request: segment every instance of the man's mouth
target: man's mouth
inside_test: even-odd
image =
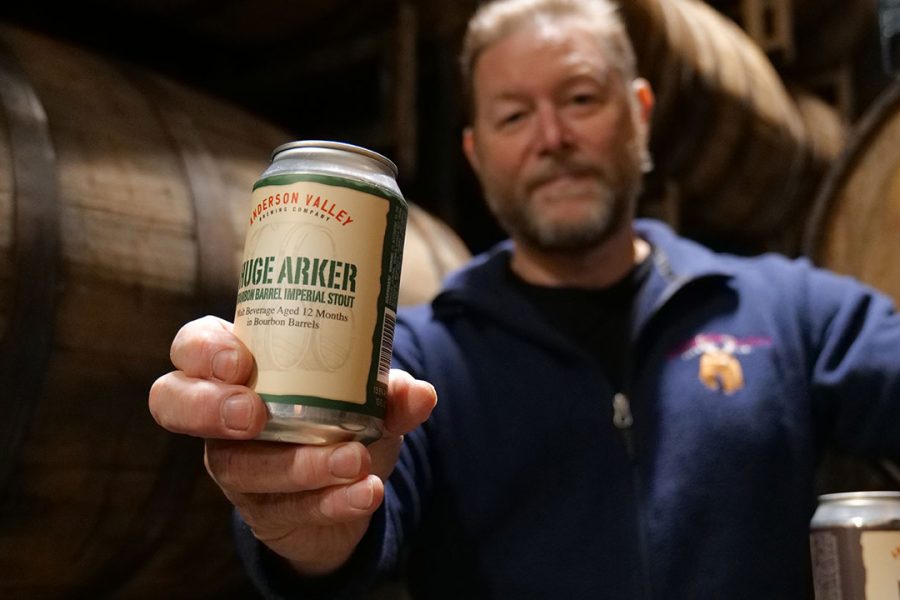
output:
[[[593,184],[593,179],[588,173],[568,172],[564,172],[541,178],[535,184],[531,186],[532,192],[536,192],[567,195],[584,191]]]

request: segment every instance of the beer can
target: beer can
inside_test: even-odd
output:
[[[900,597],[900,491],[872,491],[828,494],[821,496],[819,505],[812,519],[810,539],[815,593],[816,600],[877,600]]]
[[[297,141],[275,148],[271,163],[253,187],[235,312],[235,333],[248,347],[256,360],[250,385],[266,403],[270,417],[259,439],[312,444],[322,444],[353,440],[370,443],[382,435],[407,212],[408,208],[396,182],[397,169],[393,162],[376,152],[358,146],[330,141]]]

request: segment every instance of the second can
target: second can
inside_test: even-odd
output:
[[[271,416],[259,439],[317,444],[354,440],[369,443],[382,435],[407,212],[407,206],[396,182],[396,167],[390,160],[372,151],[339,142],[305,141],[288,143],[274,150],[272,163],[253,188],[235,315],[235,332],[255,357],[255,369],[249,385],[263,398]]]
[[[811,523],[810,541],[816,600],[876,600],[900,598],[900,491],[865,491],[823,495]]]

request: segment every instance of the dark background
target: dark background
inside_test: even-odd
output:
[[[406,196],[449,222],[474,250],[481,249],[501,236],[482,204],[475,181],[458,147],[463,118],[458,98],[457,53],[464,23],[476,4],[475,0],[403,2],[392,0],[263,1],[231,0],[108,1],[91,0],[77,3],[6,3],[0,10],[0,19],[80,45],[104,56],[140,65],[231,102],[288,130],[299,139],[336,139],[363,145],[385,153],[400,165],[400,184]]]
[[[2,572],[11,585],[76,585],[52,597],[249,598],[249,586],[232,554],[228,521],[230,508],[202,469],[200,441],[165,434],[150,418],[146,405],[147,390],[155,377],[169,369],[167,350],[175,330],[193,313],[195,298],[64,270],[69,264],[61,260],[62,275],[45,289],[58,291],[58,320],[59,333],[46,364],[35,367],[45,394],[19,398],[0,390],[0,405],[33,404],[51,419],[35,418],[17,462],[19,480],[9,487],[13,503],[0,506],[0,538],[23,548],[43,547],[26,555],[36,574],[47,564],[47,576]],[[464,121],[457,70],[459,39],[476,0],[321,0],[316,2],[280,0],[88,0],[65,3],[8,1],[0,5],[0,23],[26,28],[81,46],[109,60],[140,66],[227,101],[288,131],[294,137],[344,140],[379,150],[398,162],[404,195],[450,224],[474,252],[485,248],[502,236],[484,207],[478,187],[460,151],[459,138]],[[768,54],[786,86],[814,92],[845,117],[852,138],[853,127],[891,81],[882,49],[898,47],[880,34],[876,0],[793,0],[795,56],[772,50]],[[109,519],[100,511],[78,513],[79,506],[65,507],[72,533],[86,539],[80,556],[58,555],[30,540],[54,515],[40,512],[62,495],[54,482],[89,481],[89,485],[65,490],[73,497],[106,498]],[[693,110],[675,113],[673,120],[695,120],[715,152],[724,123]],[[748,0],[716,0],[713,6],[739,23]],[[663,122],[671,148],[694,133],[686,123]],[[34,327],[11,345],[16,351],[34,346]],[[83,573],[68,584],[60,565],[83,565]],[[689,91],[703,98],[709,81],[698,77],[690,81]],[[834,75],[846,67],[849,97],[842,97]],[[728,178],[756,176],[760,165],[750,160],[750,173],[726,169]],[[0,262],[0,292],[11,296],[10,278]],[[138,331],[117,313],[142,316],[143,328]],[[660,172],[672,158],[662,150],[654,157]],[[87,476],[66,478],[67,470],[78,475],[73,446]],[[96,127],[119,127],[120,119],[97,119]],[[899,0],[880,0],[884,6],[896,11]],[[85,168],[114,163],[113,155]],[[83,131],[60,131],[63,141]],[[741,145],[733,160],[749,152]],[[113,518],[134,514],[125,524]],[[9,597],[34,597],[21,591]]]
[[[297,138],[339,139],[371,147],[392,157],[400,166],[400,184],[407,197],[448,222],[475,252],[502,237],[480,198],[478,187],[459,150],[459,135],[465,119],[458,98],[457,52],[466,20],[477,5],[477,0],[328,0],[291,2],[287,0],[123,0],[89,0],[75,3],[7,2],[0,10],[0,19],[82,45],[107,57],[138,64],[232,102],[290,131]],[[891,79],[884,69],[876,0],[806,2],[793,1],[797,55],[788,59],[776,52],[768,53],[786,83],[804,85],[832,104],[839,100],[828,76],[839,62],[852,66],[853,100],[847,119],[856,119]],[[737,0],[714,0],[709,3],[722,13],[740,23],[744,4]],[[897,11],[894,0],[881,0],[884,12]]]

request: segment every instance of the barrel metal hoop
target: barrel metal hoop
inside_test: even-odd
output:
[[[230,319],[233,315],[237,284],[237,272],[234,260],[237,243],[226,205],[227,200],[222,174],[213,156],[199,133],[191,116],[180,107],[170,88],[170,84],[164,80],[148,75],[141,78],[141,84],[155,104],[163,125],[179,154],[193,202],[198,252],[198,273],[200,309]]]
[[[34,414],[53,346],[58,262],[60,207],[55,154],[46,113],[24,70],[5,42],[0,41],[0,115],[5,117],[8,128],[8,141],[12,157],[14,231],[13,270],[8,323],[0,341],[0,474],[0,494],[4,494],[9,488],[19,453]]]
[[[155,110],[161,125],[181,159],[187,184],[191,193],[195,214],[198,255],[197,275],[199,292],[194,305],[194,313],[207,312],[223,315],[230,308],[233,315],[233,303],[236,297],[237,275],[233,261],[235,245],[228,212],[223,205],[225,198],[225,188],[220,172],[189,115],[179,107],[165,81],[125,64],[117,64],[117,69],[124,79],[146,97]],[[156,554],[166,535],[182,515],[181,506],[191,495],[203,473],[201,459],[202,441],[187,436],[167,434],[167,440],[159,471],[150,491],[139,506],[135,507],[135,517],[117,537],[123,542],[103,549],[96,548],[95,569],[85,574],[78,590],[79,595],[85,597],[107,596],[123,590],[142,566]]]
[[[811,213],[804,232],[803,253],[815,263],[820,264],[824,232],[829,214],[841,188],[853,174],[857,163],[862,159],[861,152],[881,131],[882,124],[889,119],[900,104],[900,78],[892,82],[874,101],[854,126],[851,134],[842,151],[826,174],[818,189],[818,193],[813,201]]]

